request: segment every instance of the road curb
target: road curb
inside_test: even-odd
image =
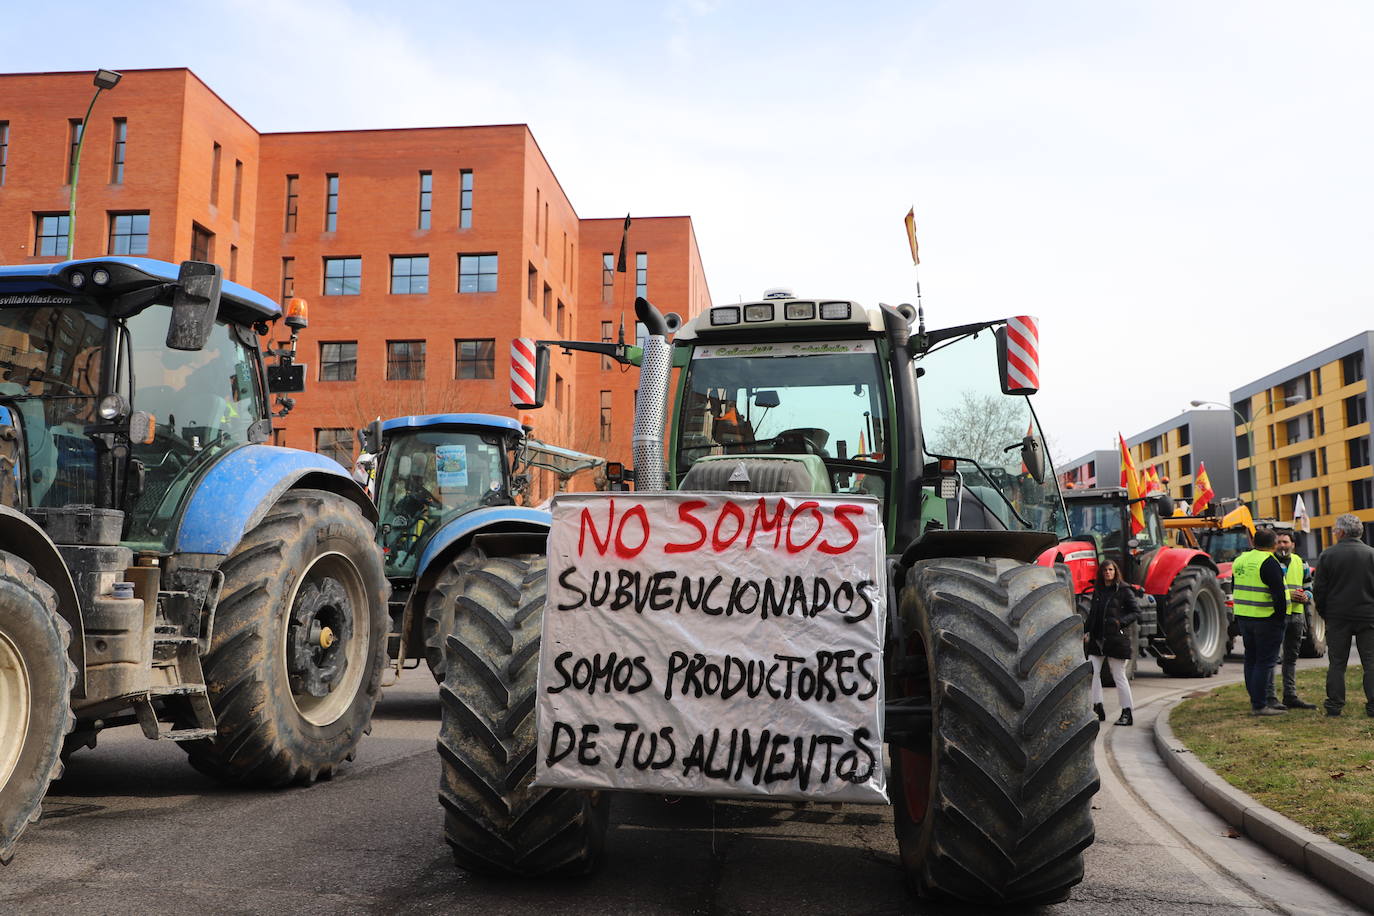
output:
[[[1265,806],[1232,786],[1205,765],[1176,738],[1168,721],[1175,701],[1161,711],[1155,719],[1153,730],[1154,745],[1169,770],[1205,805],[1233,827],[1273,853],[1370,912],[1374,912],[1374,862],[1319,835]]]

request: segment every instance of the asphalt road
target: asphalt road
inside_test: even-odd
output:
[[[387,692],[355,765],[333,780],[308,788],[269,793],[228,789],[190,769],[177,746],[144,740],[137,729],[105,733],[96,749],[77,753],[45,802],[44,819],[26,833],[11,866],[0,870],[0,910],[21,913],[309,913],[414,911],[549,914],[601,912],[688,913],[969,913],[921,903],[906,896],[899,874],[889,808],[665,800],[647,796],[617,796],[607,866],[591,879],[554,882],[489,882],[456,871],[443,841],[436,790],[440,767],[434,747],[439,711],[436,688],[426,671],[411,671]],[[1165,678],[1150,663],[1135,681],[1137,725],[1131,729],[1105,724],[1096,749],[1104,790],[1095,798],[1097,841],[1087,852],[1087,877],[1066,903],[1040,911],[1051,914],[1117,914],[1350,913],[1354,908],[1243,838],[1228,838],[1226,825],[1205,811],[1164,768],[1149,740],[1149,724],[1161,708],[1191,690],[1218,682]],[[1220,679],[1238,680],[1241,665],[1231,660]]]

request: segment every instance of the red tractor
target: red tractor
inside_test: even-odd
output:
[[[1230,614],[1226,597],[1219,583],[1217,565],[1205,551],[1168,544],[1160,517],[1173,515],[1173,499],[1162,493],[1133,501],[1122,487],[1107,487],[1065,491],[1071,536],[1039,557],[1040,565],[1066,564],[1071,575],[1074,592],[1084,609],[1102,559],[1116,560],[1126,581],[1152,600],[1144,602],[1138,636],[1138,657],[1154,655],[1165,674],[1187,677],[1211,676],[1219,670],[1225,655]],[[1132,535],[1129,515],[1133,502],[1142,505],[1145,523],[1143,531]],[[1128,664],[1128,675],[1134,673],[1134,658]]]

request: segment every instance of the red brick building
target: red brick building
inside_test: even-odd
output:
[[[83,129],[74,257],[132,253],[176,262],[193,256],[218,261],[228,277],[282,299],[297,296],[310,302],[310,326],[302,335],[303,358],[309,365],[308,389],[277,427],[277,442],[349,458],[356,428],[374,417],[420,412],[479,411],[513,415],[508,394],[510,341],[515,337],[598,339],[616,334],[623,313],[631,337],[635,292],[688,318],[710,304],[705,276],[690,217],[635,218],[629,233],[626,274],[604,272],[620,249],[623,218],[580,219],[526,125],[261,134],[187,69],[129,71],[97,103],[88,126],[80,124],[94,89],[89,72],[0,75],[0,264],[64,260],[72,153]],[[545,440],[629,462],[629,431],[637,376],[587,353],[570,358],[554,353],[548,407],[526,418]]]

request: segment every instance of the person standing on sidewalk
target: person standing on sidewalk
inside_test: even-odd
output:
[[[1126,662],[1136,650],[1129,627],[1139,619],[1139,612],[1131,587],[1123,582],[1119,567],[1111,560],[1104,560],[1101,564],[1091,597],[1091,605],[1085,625],[1084,641],[1087,654],[1092,666],[1091,694],[1094,711],[1100,721],[1106,720],[1101,681],[1101,671],[1105,657],[1108,662],[1116,688],[1121,709],[1116,725],[1133,725],[1133,701],[1126,670]]]
[[[1274,666],[1278,664],[1285,630],[1288,601],[1283,568],[1274,557],[1276,534],[1271,528],[1260,528],[1255,532],[1252,549],[1240,554],[1233,563],[1233,603],[1244,646],[1244,678],[1254,716],[1281,715],[1286,709],[1268,705],[1266,695],[1272,687]]]
[[[1281,677],[1283,693],[1282,704],[1278,701],[1273,678],[1269,679],[1266,700],[1266,706],[1287,709],[1315,709],[1316,705],[1302,700],[1296,693],[1296,665],[1306,631],[1305,608],[1310,599],[1305,586],[1310,571],[1301,557],[1294,553],[1294,539],[1291,532],[1278,530],[1274,557],[1284,569],[1285,586],[1289,597],[1281,654]]]
[[[1362,542],[1363,524],[1357,516],[1348,513],[1337,517],[1335,524],[1336,542],[1320,554],[1313,585],[1314,596],[1327,623],[1328,658],[1329,664],[1326,683],[1325,711],[1327,716],[1339,716],[1346,702],[1345,673],[1353,640],[1361,658],[1367,715],[1374,717],[1374,549]]]

